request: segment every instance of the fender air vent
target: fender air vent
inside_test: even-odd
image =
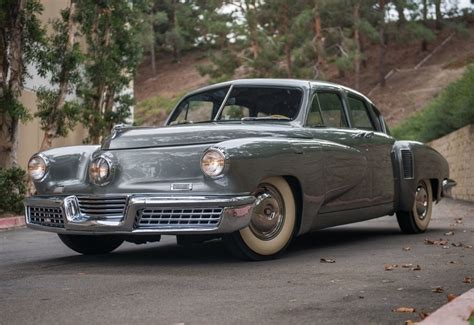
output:
[[[412,152],[409,150],[401,150],[402,161],[403,169],[403,176],[405,179],[409,179],[413,178],[414,175],[413,156]]]

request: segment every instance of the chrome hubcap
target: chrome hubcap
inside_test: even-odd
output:
[[[257,198],[254,210],[249,227],[255,236],[263,240],[270,240],[278,235],[284,223],[284,205],[283,200],[279,192],[272,186],[268,184],[264,184],[257,192]]]
[[[417,213],[417,217],[421,220],[425,220],[428,210],[428,194],[426,189],[425,186],[419,186],[416,191],[415,198],[415,208]]]

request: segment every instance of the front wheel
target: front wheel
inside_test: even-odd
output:
[[[412,209],[409,211],[401,211],[397,212],[397,220],[401,230],[405,233],[412,234],[421,233],[427,230],[431,218],[433,202],[433,198],[431,184],[429,180],[421,180],[418,184],[414,194],[414,201]]]
[[[224,238],[227,245],[231,252],[238,258],[250,260],[262,260],[274,258],[283,252],[292,240],[294,234],[296,219],[295,199],[292,190],[286,180],[281,177],[272,177],[263,180],[256,191],[256,202],[249,226],[239,231],[232,233]]]
[[[104,254],[109,253],[117,248],[122,244],[124,240],[120,237],[109,235],[96,236],[94,235],[72,235],[58,234],[61,241],[68,247],[73,250],[77,252],[85,255],[89,255]]]

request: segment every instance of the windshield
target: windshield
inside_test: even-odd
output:
[[[262,120],[278,120],[289,121],[295,119],[299,111],[302,98],[302,90],[295,88],[269,87],[234,86],[223,106],[222,104],[229,90],[229,87],[215,89],[187,97],[180,103],[170,119],[169,125],[178,124],[209,122],[213,120],[220,121],[239,121]]]

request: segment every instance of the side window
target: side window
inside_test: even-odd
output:
[[[312,101],[309,113],[307,119],[307,123],[306,123],[308,127],[315,127],[322,126],[324,125],[317,96],[315,95],[314,94]]]
[[[317,97],[318,97],[321,110],[322,117],[325,125],[329,127],[346,127],[348,126],[345,118],[343,106],[340,96],[334,92],[318,92]]]
[[[356,128],[370,130],[374,130],[374,127],[371,121],[369,113],[365,103],[363,100],[356,98],[352,96],[348,96],[349,106],[349,110],[351,115],[353,127]]]

